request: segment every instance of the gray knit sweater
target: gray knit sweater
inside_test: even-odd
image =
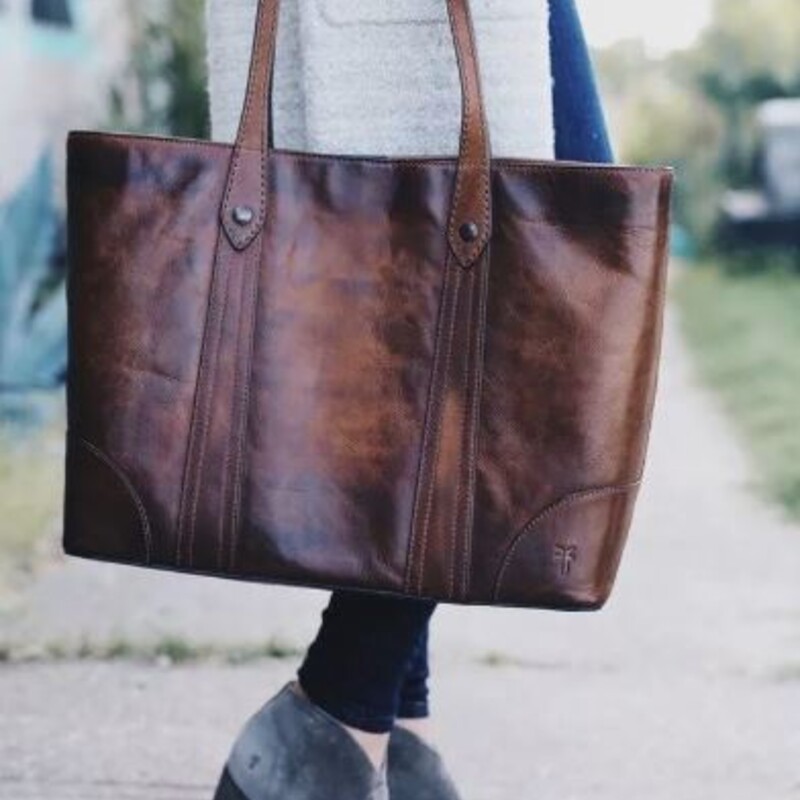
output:
[[[444,0],[283,0],[280,12],[273,97],[275,146],[314,152],[371,155],[452,155],[457,152],[460,114],[460,88]],[[554,140],[547,0],[471,0],[493,155],[532,158],[553,158]],[[210,107],[213,139],[230,142],[235,138],[246,82],[257,0],[206,0]]]

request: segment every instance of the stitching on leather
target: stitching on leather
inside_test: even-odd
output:
[[[214,331],[212,365],[208,368],[212,369],[210,384],[203,384],[209,387],[204,398],[204,410],[198,435],[200,444],[196,470],[196,477],[190,511],[190,523],[188,545],[188,565],[192,566],[195,540],[196,514],[199,498],[199,491],[203,473],[207,440],[208,425],[211,413],[213,394],[213,388],[217,372],[220,349],[220,345],[228,303],[231,270],[227,268],[225,272],[219,323]]]
[[[264,23],[263,16],[264,4],[259,4],[255,46],[257,47],[246,91],[242,130],[245,130],[248,126],[252,111],[252,97],[259,72],[261,71],[263,54],[258,46],[260,39],[260,32]],[[234,148],[233,163],[225,195],[224,206],[226,217],[223,224],[226,230],[233,240],[241,247],[247,239],[247,234],[238,237],[230,228],[228,223],[227,214],[230,208],[230,198],[233,188],[236,183],[240,167],[242,147],[238,140]],[[259,207],[259,219],[263,218],[264,207],[263,174],[264,170],[263,133],[261,140],[262,146],[258,154],[261,162],[261,181],[262,185],[261,198],[261,203]]]
[[[212,353],[209,357],[209,368],[211,375],[210,379],[204,382],[202,387],[203,395],[202,399],[203,405],[200,420],[200,426],[197,436],[200,448],[195,468],[195,477],[189,513],[188,564],[192,565],[195,540],[196,514],[198,504],[203,471],[213,395],[213,389],[218,367],[220,347],[229,299],[230,279],[231,270],[227,267],[224,271],[224,283],[221,302],[215,304],[215,311],[220,308],[219,319],[215,316],[213,321],[215,326],[212,330]]]
[[[255,321],[258,307],[259,265],[263,263],[264,233],[262,229],[258,258],[250,263],[248,277],[250,282],[246,358],[243,373],[245,381],[240,410],[236,467],[232,503],[231,523],[232,527],[230,542],[229,564],[232,570],[235,560],[235,554],[238,547],[242,488],[244,465],[243,450],[246,430],[252,383],[252,368],[255,338]]]
[[[455,297],[457,297],[460,280],[460,274],[456,272],[454,276],[455,284],[451,289],[452,281],[448,280],[447,289],[444,299],[447,314],[443,320],[444,354],[440,360],[442,365],[438,372],[439,378],[431,422],[430,434],[433,438],[433,449],[429,476],[424,485],[426,490],[418,564],[417,591],[421,594],[423,581],[430,516],[436,485],[436,478],[440,449],[441,416],[443,411],[444,396],[448,386],[448,367],[451,358],[455,311]],[[448,254],[447,261],[448,276],[453,271],[451,258]]]
[[[260,179],[259,214],[258,223],[239,235],[231,228],[227,216],[230,209],[230,198],[238,177],[241,161],[242,146],[238,141],[234,146],[233,162],[223,205],[225,216],[223,223],[225,230],[238,247],[242,247],[251,244],[264,222],[266,205],[266,173],[268,162],[265,134],[266,123],[259,119],[261,148],[258,152],[259,157]],[[260,74],[271,61],[278,15],[277,10],[273,7],[270,17],[268,36],[269,45],[265,53],[257,52],[252,74],[254,79],[248,82],[243,118],[244,123],[242,129],[246,129],[252,114],[252,95]],[[265,5],[259,4],[259,15],[257,31],[260,31],[264,21],[261,15]],[[256,45],[260,39],[261,34],[257,33]]]
[[[491,267],[491,254],[488,247],[483,257],[482,273],[480,274],[477,341],[475,342],[472,407],[472,429],[470,433],[469,452],[469,484],[471,489],[467,495],[468,512],[465,517],[465,536],[462,557],[462,590],[464,598],[468,596],[470,581],[470,567],[472,560],[475,490],[478,458],[480,419],[480,402],[484,373],[487,308],[489,284],[489,274]]]
[[[244,332],[237,330],[237,339],[234,357],[235,372],[234,377],[233,398],[237,412],[235,418],[235,426],[231,432],[232,436],[228,440],[226,454],[229,460],[234,457],[234,475],[232,487],[230,514],[231,529],[228,549],[230,553],[234,551],[232,541],[234,537],[237,514],[235,507],[239,474],[239,463],[242,436],[240,428],[242,415],[240,394],[242,381],[248,381],[240,364],[241,356],[242,338],[248,334],[249,325],[247,325]],[[247,322],[248,318],[245,314],[247,308],[246,304],[252,296],[252,292],[246,290],[251,271],[256,267],[253,259],[248,257],[244,261],[242,274],[244,282],[241,291],[241,302],[239,312],[240,323]],[[228,517],[226,505],[227,495],[223,492],[222,499],[222,512],[220,516],[220,525],[223,535],[220,539],[217,557],[220,568],[223,564],[224,536],[225,527]]]
[[[612,164],[605,165],[587,162],[522,159],[503,157],[493,157],[491,164],[494,172],[517,171],[550,174],[567,170],[585,174],[618,175],[644,174],[666,176],[674,175],[672,167],[652,167],[636,165]],[[432,156],[424,158],[417,156],[401,156],[393,157],[304,152],[281,148],[273,148],[270,152],[271,156],[279,160],[365,164],[372,166],[396,169],[424,169],[433,166],[457,166],[457,156]],[[210,149],[233,150],[236,144],[208,140],[110,131],[76,130],[69,133],[69,138],[79,145],[82,140],[95,138],[117,141],[121,143],[139,142],[143,144],[158,142],[204,151]],[[243,146],[241,152],[258,153],[257,149]]]
[[[451,245],[459,254],[459,262],[464,266],[462,259],[466,259],[470,265],[479,256],[489,239],[491,224],[489,207],[490,201],[490,164],[486,162],[487,150],[487,137],[485,125],[485,113],[480,106],[478,116],[482,153],[480,159],[467,150],[468,139],[466,135],[467,125],[472,113],[470,104],[469,81],[471,76],[475,80],[475,88],[480,98],[480,78],[477,67],[477,55],[475,51],[474,33],[468,11],[465,7],[465,23],[470,34],[467,38],[470,62],[475,66],[475,74],[470,76],[465,71],[460,49],[456,43],[456,54],[462,79],[463,112],[459,159],[457,164],[455,193],[448,226]],[[461,215],[461,200],[463,188],[463,179],[465,170],[476,168],[482,185],[482,235],[475,244],[464,247],[458,244],[456,227]],[[450,0],[447,5],[453,31],[454,40],[457,44],[457,27]]]
[[[516,550],[521,542],[547,519],[575,505],[602,497],[628,493],[640,485],[641,478],[627,484],[620,484],[598,487],[576,491],[568,494],[551,503],[535,515],[513,536],[499,567],[496,576],[492,595],[494,600],[498,600],[507,568],[510,564]]]
[[[481,252],[486,246],[490,238],[493,223],[491,205],[491,157],[489,151],[489,136],[486,128],[485,107],[484,111],[480,116],[480,123],[483,151],[486,156],[480,163],[483,188],[483,214],[484,232],[482,237],[474,245],[472,258],[477,259]],[[477,67],[478,56],[475,51],[474,30],[471,39],[471,48],[473,52],[473,59]],[[476,69],[475,79],[480,91],[480,72]],[[473,22],[469,21],[470,29]]]
[[[650,167],[635,165],[610,164],[605,166],[581,162],[562,160],[552,161],[529,161],[513,159],[506,160],[501,158],[494,161],[494,165],[501,171],[541,172],[545,174],[559,174],[566,170],[577,172],[582,174],[607,175],[617,174],[622,175],[638,174],[651,175],[671,175],[674,171],[669,167]]]
[[[462,450],[457,475],[457,481],[455,497],[456,503],[454,511],[451,515],[450,532],[450,557],[448,569],[448,581],[449,597],[453,598],[455,590],[455,581],[457,554],[457,528],[461,515],[464,480],[463,479],[463,448]],[[466,276],[469,283],[466,301],[467,333],[468,344],[462,378],[459,387],[462,398],[466,391],[469,381],[470,360],[472,347],[469,341],[469,336],[475,285],[476,281],[474,271]],[[470,420],[470,413],[461,405],[460,441],[459,445],[462,449],[467,438],[467,430]],[[456,312],[453,318],[457,318],[458,303],[456,303]]]
[[[462,447],[466,447],[466,463],[467,481],[463,479],[464,465],[459,470],[459,484],[458,491],[457,512],[454,516],[453,528],[455,528],[455,520],[461,517],[461,512],[464,508],[463,520],[464,544],[469,534],[470,514],[466,508],[470,503],[470,494],[469,487],[464,491],[464,486],[470,487],[472,473],[472,459],[473,433],[475,418],[475,410],[474,397],[470,397],[470,409],[465,411],[462,427]],[[478,352],[474,340],[474,334],[472,330],[473,305],[475,301],[475,285],[480,277],[473,271],[471,275],[471,288],[468,309],[468,331],[467,362],[465,371],[464,396],[475,389],[474,374],[470,375],[470,367]],[[461,560],[461,584],[463,589],[466,570],[464,562],[464,551],[462,545]],[[454,551],[453,566],[455,566],[456,553],[455,548],[455,530],[454,531]],[[477,291],[480,295],[480,286]],[[480,296],[477,299],[480,305]]]
[[[447,317],[451,293],[450,287],[452,282],[451,257],[449,243],[445,242],[445,258],[440,302],[437,318],[437,326],[431,370],[432,376],[426,406],[426,414],[422,437],[422,450],[417,479],[417,487],[412,515],[412,528],[408,551],[405,581],[406,590],[410,591],[413,579],[413,571],[417,568],[416,547],[420,524],[419,513],[422,494],[431,492],[431,482],[428,476],[433,476],[435,471],[429,470],[430,452],[429,443],[436,430],[441,392],[440,364],[444,333],[448,323]]]
[[[464,165],[472,165],[467,159],[471,157],[467,150],[468,139],[467,134],[468,123],[471,113],[468,79],[465,75],[461,50],[459,46],[458,25],[453,13],[452,0],[447,0],[446,4],[461,81],[463,111],[462,115],[459,145],[459,156],[456,171],[456,181],[450,217],[449,230],[450,238],[454,237],[455,225],[455,217],[460,214],[460,210]]]
[[[421,451],[412,514],[412,522],[406,558],[406,566],[404,578],[404,587],[406,592],[410,591],[413,578],[413,572],[415,565],[415,548],[417,537],[419,504],[422,492],[427,490],[427,485],[424,481],[429,459],[428,443],[436,399],[438,380],[436,368],[439,361],[442,338],[445,322],[445,312],[450,281],[449,256],[449,245],[445,234],[444,250],[445,258],[439,307],[437,313],[434,347],[431,365],[431,378],[426,399],[426,408],[420,449]]]
[[[462,271],[456,268],[455,273],[455,284],[452,291],[453,299],[451,317],[449,323],[443,367],[443,380],[436,413],[433,462],[431,471],[432,479],[429,484],[430,488],[427,497],[420,551],[420,566],[417,585],[419,594],[422,590],[429,526],[429,520],[432,509],[432,502],[436,486],[436,474],[439,460],[441,436],[441,415],[443,408],[443,398],[449,385],[449,375],[452,358],[454,332],[457,313],[457,301],[461,285]]]
[[[250,384],[251,376],[250,371],[252,347],[254,335],[252,321],[255,314],[256,291],[258,266],[262,261],[260,255],[249,258],[244,265],[245,280],[250,282],[247,298],[243,298],[242,305],[247,301],[247,316],[243,315],[246,325],[244,333],[245,339],[245,361],[242,369],[237,369],[234,393],[234,398],[239,397],[241,380],[244,380],[244,389],[239,404],[239,413],[234,434],[235,438],[235,453],[233,491],[231,499],[231,529],[229,549],[231,565],[235,548],[234,541],[237,537],[238,513],[238,502],[240,495],[241,464],[246,410],[249,406]],[[237,366],[240,360],[239,349],[241,345],[237,344],[236,360]],[[222,566],[222,549],[220,549],[219,558]]]
[[[479,121],[482,151],[480,160],[474,165],[480,169],[480,178],[482,183],[483,197],[482,221],[483,227],[483,235],[474,245],[468,248],[470,261],[476,259],[488,241],[492,222],[490,208],[490,163],[488,139],[486,128],[485,109],[482,104]],[[475,67],[474,79],[476,84],[476,91],[480,94],[480,75],[478,67],[478,57],[475,51],[475,36],[472,23],[469,17],[469,9],[465,5],[465,11],[467,18],[466,22],[471,34],[469,38],[470,56]]]
[[[228,487],[228,479],[233,450],[230,440],[226,444],[221,483],[221,501],[223,510],[226,503]],[[218,568],[222,568],[222,558],[224,546],[226,515],[222,512],[219,516],[219,521],[216,554]],[[240,335],[238,331],[234,356],[234,378],[233,395],[234,399],[238,397],[240,378],[240,372],[238,368],[239,359]],[[244,303],[244,284],[240,290],[241,300],[239,320],[243,319],[241,309]],[[250,263],[250,258],[246,257],[242,272],[245,277],[248,273],[248,267]]]
[[[218,293],[217,289],[221,268],[220,245],[225,234],[218,231],[212,264],[212,276],[209,288],[209,296],[203,328],[204,332],[194,393],[188,443],[179,504],[179,511],[176,541],[176,563],[181,564],[183,542],[188,512],[186,507],[190,500],[187,496],[194,488],[192,480],[194,466],[193,459],[196,446],[195,421],[200,413],[206,365],[209,357],[210,342],[208,340],[209,327],[215,318]]]
[[[140,531],[145,545],[145,559],[148,564],[152,557],[152,533],[146,509],[138,493],[130,480],[116,461],[106,454],[98,447],[82,437],[77,437],[77,442],[108,467],[122,484],[128,495],[133,502],[136,509],[140,525]]]
[[[550,220],[544,217],[526,217],[522,215],[514,215],[512,218],[515,222],[532,226],[538,226],[561,230],[568,232],[576,230],[608,231],[612,230],[627,231],[644,231],[652,233],[660,232],[661,224],[648,225],[639,223],[630,223],[626,221],[612,222],[599,220],[591,222],[573,222],[562,220]]]
[[[432,422],[435,413],[439,380],[437,371],[445,322],[451,272],[449,265],[449,244],[445,242],[445,264],[441,292],[441,299],[437,316],[436,330],[431,370],[431,378],[426,405],[426,411],[422,434],[420,462],[417,477],[417,486],[412,514],[412,526],[407,555],[404,583],[406,591],[410,590],[413,577],[412,573],[415,565],[415,548],[417,536],[420,496],[424,491],[428,491],[428,484],[424,481],[429,459],[428,444]]]

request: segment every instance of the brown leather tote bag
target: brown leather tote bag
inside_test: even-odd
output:
[[[278,0],[260,0],[247,93],[236,144],[73,130],[68,137],[69,351],[63,545],[67,553],[96,559],[257,581],[369,590],[452,602],[591,610],[605,603],[615,578],[644,467],[662,331],[671,170],[491,158],[468,0],[447,0],[464,97],[459,157],[394,158],[317,155],[275,149],[270,142],[270,99]]]

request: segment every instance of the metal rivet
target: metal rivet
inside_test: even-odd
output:
[[[480,230],[477,224],[472,220],[461,225],[459,229],[459,234],[461,239],[466,242],[474,242],[479,236]]]
[[[254,220],[254,210],[248,206],[237,206],[232,211],[232,217],[235,223],[241,226],[247,226]]]

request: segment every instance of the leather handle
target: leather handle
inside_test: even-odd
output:
[[[279,0],[259,0],[247,88],[221,210],[221,221],[233,247],[242,251],[256,238],[265,223],[271,122],[271,90],[276,46]],[[467,0],[446,0],[449,20],[458,64],[462,97],[462,117],[458,160],[448,226],[448,240],[454,256],[463,267],[469,268],[481,254],[490,238],[492,220],[490,174],[491,150],[482,94],[475,36]]]
[[[278,17],[279,0],[259,0],[257,10],[248,80],[242,111],[229,169],[226,188],[221,209],[221,222],[231,244],[236,250],[243,250],[255,239],[263,227],[266,218],[267,176],[271,103],[271,88]]]

